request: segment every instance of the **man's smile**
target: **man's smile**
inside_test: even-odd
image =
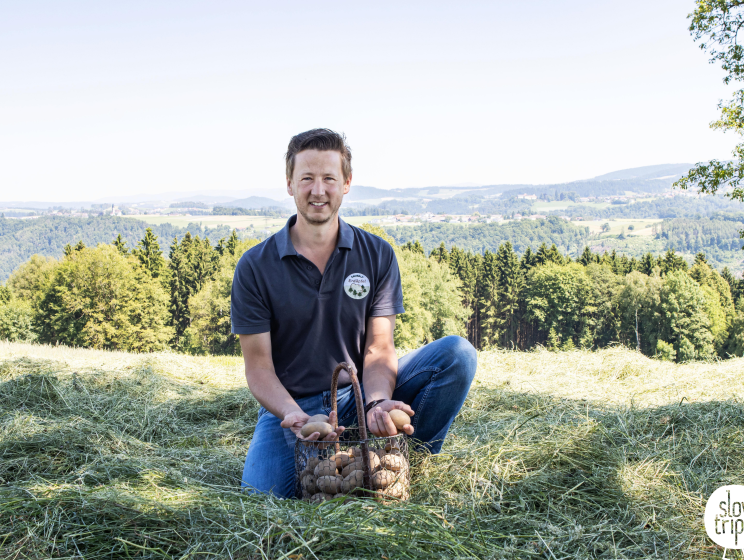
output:
[[[311,205],[318,208],[326,206],[329,203],[327,202],[310,202],[310,206]]]

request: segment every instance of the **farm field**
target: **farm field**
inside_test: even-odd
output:
[[[143,355],[2,342],[0,346],[0,558],[18,558],[294,558],[714,558],[723,553],[705,537],[702,518],[706,499],[718,485],[740,483],[744,475],[744,359],[680,365],[652,360],[623,348],[559,353],[494,351],[480,352],[476,381],[439,457],[413,456],[412,501],[388,506],[363,500],[317,505],[243,494],[238,490],[244,456],[255,425],[258,406],[245,386],[240,357],[192,357],[170,353]]]
[[[634,237],[638,236],[645,237],[654,235],[653,230],[653,225],[656,224],[660,227],[663,221],[659,219],[605,219],[601,220],[590,220],[571,222],[575,225],[589,227],[592,233],[602,233],[602,235],[610,237],[619,235],[624,228],[626,237]],[[601,232],[601,226],[606,223],[611,227],[608,232]],[[632,225],[634,230],[627,229]]]
[[[286,219],[280,218],[271,218],[260,216],[216,216],[212,215],[194,216],[158,216],[136,215],[134,216],[123,216],[129,218],[137,219],[148,223],[157,225],[167,223],[171,224],[176,227],[186,227],[191,223],[198,223],[208,228],[224,225],[237,229],[243,229],[252,227],[257,230],[267,229],[274,232],[284,226]]]
[[[551,201],[549,202],[538,200],[533,203],[533,209],[534,213],[548,212],[549,211],[564,210],[571,206],[579,205],[601,209],[609,207],[611,204],[608,202],[575,202],[570,200],[556,201]]]

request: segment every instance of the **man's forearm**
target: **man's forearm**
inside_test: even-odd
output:
[[[282,419],[288,414],[292,412],[302,412],[301,408],[284,387],[281,383],[273,370],[263,369],[250,369],[246,368],[246,379],[248,383],[249,389],[259,403],[276,417]]]
[[[397,373],[397,357],[394,347],[382,349],[370,349],[365,356],[364,365],[364,379],[365,399],[367,403],[379,400],[391,398],[396,385]]]

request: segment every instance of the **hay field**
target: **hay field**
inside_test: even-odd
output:
[[[0,343],[0,558],[172,559],[493,558],[720,558],[722,552],[705,537],[702,516],[706,499],[717,486],[744,481],[744,359],[682,365],[654,361],[624,349],[554,353],[481,352],[477,380],[440,456],[415,456],[412,502],[386,506],[359,500],[342,505],[332,502],[314,506],[297,501],[243,495],[238,489],[242,463],[256,420],[257,405],[245,388],[240,359],[190,357],[168,353],[145,355]]]

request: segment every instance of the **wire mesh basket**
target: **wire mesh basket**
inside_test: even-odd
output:
[[[408,443],[405,433],[386,437],[370,436],[367,431],[361,390],[354,366],[346,363],[340,363],[333,372],[331,391],[332,411],[337,412],[337,389],[339,373],[343,369],[349,373],[353,388],[357,410],[358,427],[347,428],[341,435],[339,441],[330,443],[297,439],[295,446],[296,495],[304,500],[319,502],[350,496],[368,496],[380,501],[408,500],[409,496],[410,474]],[[332,427],[338,427],[336,421]]]

